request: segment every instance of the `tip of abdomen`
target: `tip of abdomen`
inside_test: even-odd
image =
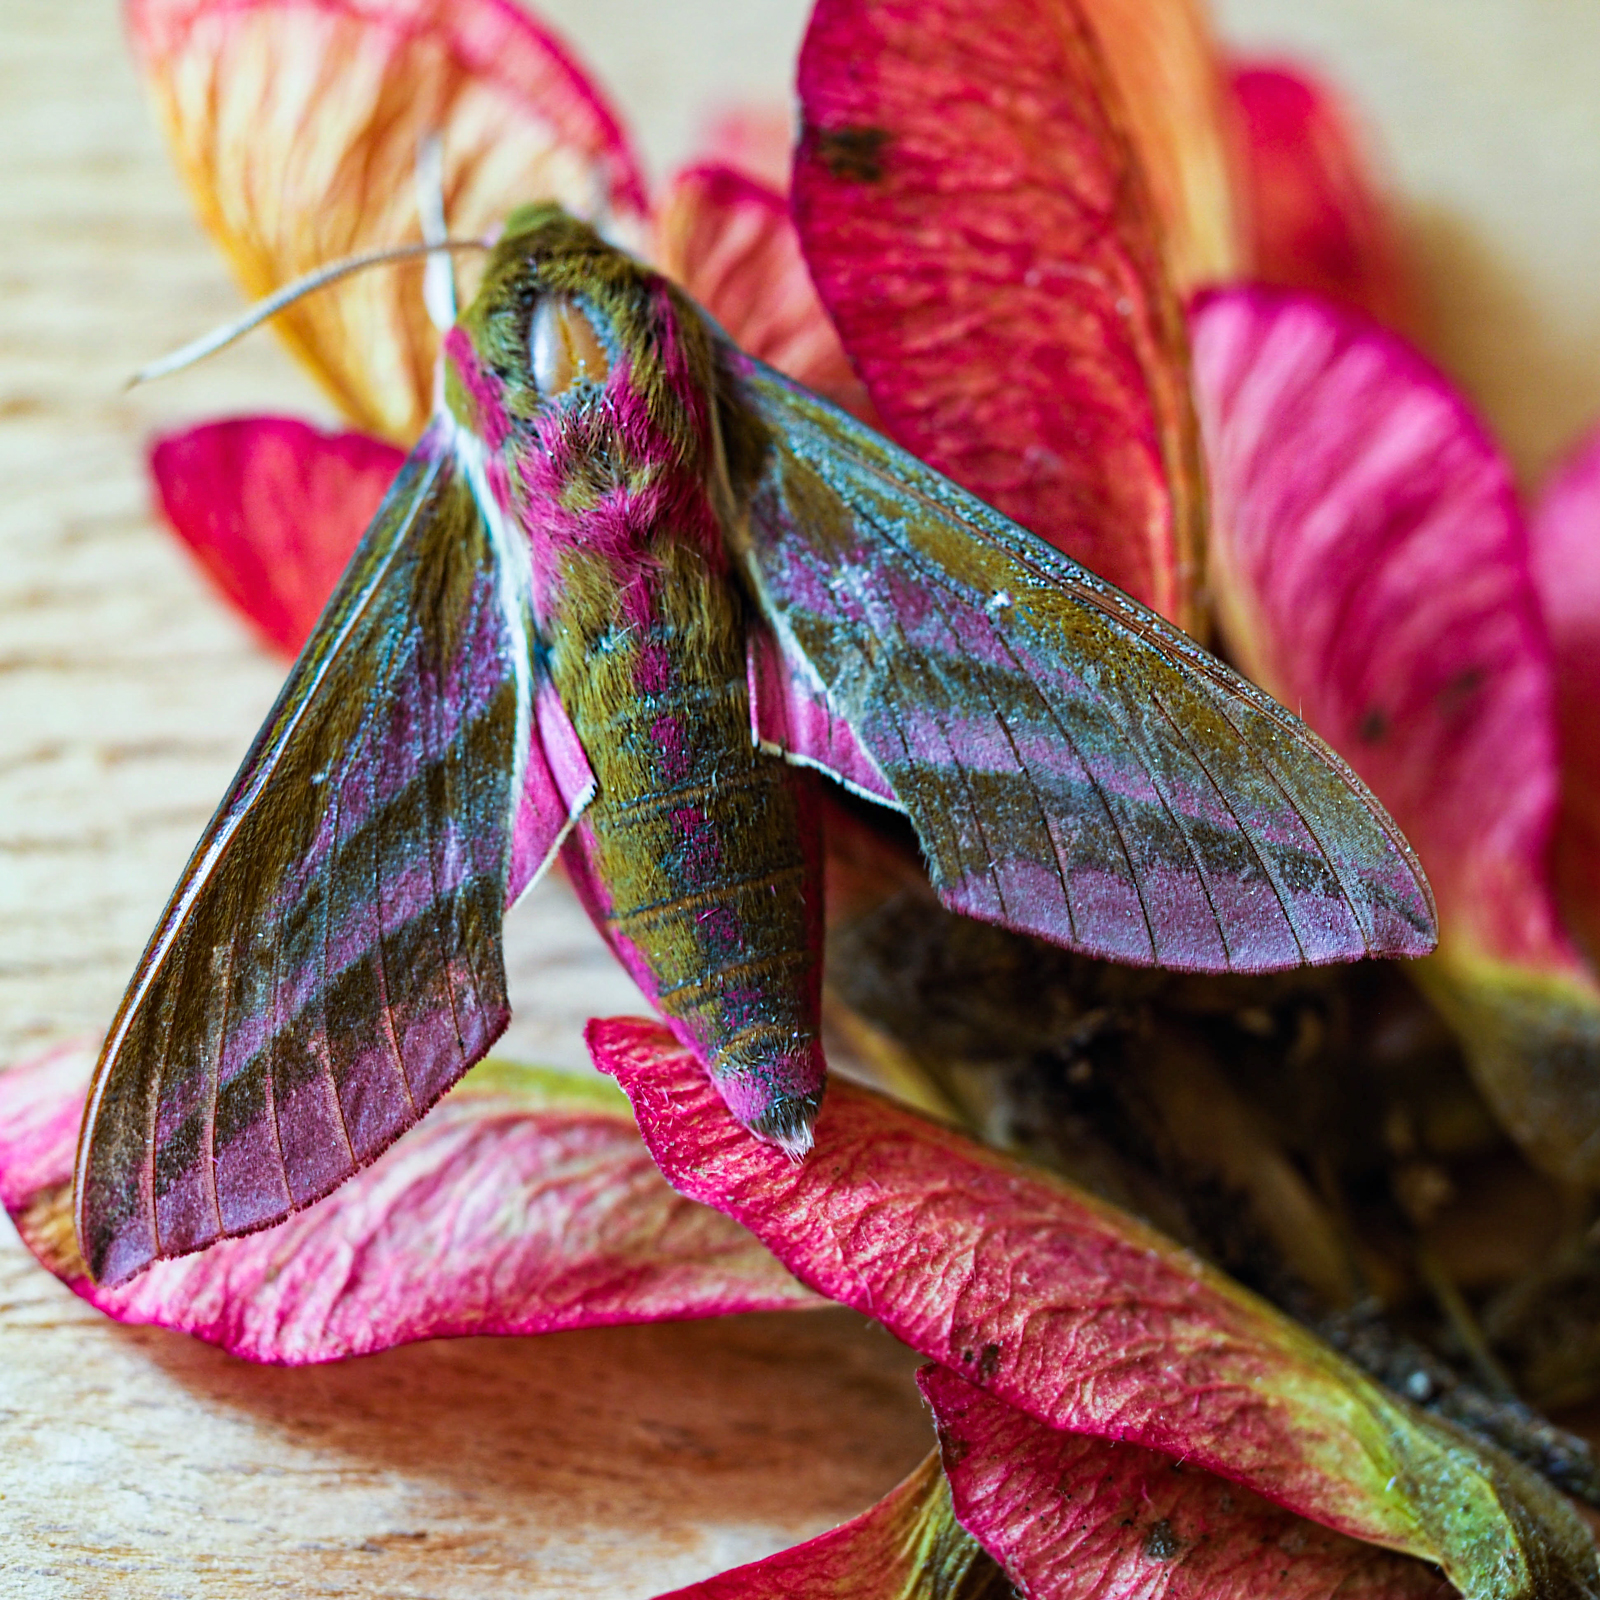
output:
[[[746,1124],[757,1136],[779,1147],[797,1164],[804,1158],[813,1146],[813,1125],[823,1096],[820,1090],[802,1096],[781,1096],[773,1101],[758,1115]]]

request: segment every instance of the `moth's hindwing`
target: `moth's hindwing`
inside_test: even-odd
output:
[[[790,698],[819,700],[869,757],[872,771],[840,774],[870,796],[878,773],[916,827],[936,888],[950,906],[1102,956],[1196,970],[1255,970],[1372,955],[1423,954],[1436,937],[1432,896],[1410,845],[1351,769],[1299,720],[1163,620],[819,398],[730,348],[735,395],[766,427],[765,455],[749,494],[742,553],[753,589],[794,678]],[[822,716],[789,715],[788,725],[816,735],[793,755],[827,766],[827,750],[852,747]]]
[[[266,1225],[319,1198],[386,1147],[486,1052],[509,1018],[500,939],[520,738],[527,739],[530,670],[524,632],[511,625],[493,541],[441,428],[433,429],[409,457],[187,868],[124,999],[96,1073],[80,1142],[77,1179],[78,1235],[89,1269],[102,1284],[122,1281],[151,1261]]]

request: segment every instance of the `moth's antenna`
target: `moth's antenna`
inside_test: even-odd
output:
[[[243,316],[212,331],[136,372],[127,384],[127,389],[173,374],[225,348],[306,295],[342,279],[378,265],[463,250],[485,251],[489,246],[477,239],[441,239],[369,251],[324,266],[291,282],[255,304]]]
[[[443,146],[438,133],[426,136],[419,144],[415,175],[417,204],[423,241],[431,245],[443,244],[448,238],[445,215]],[[423,287],[424,303],[436,328],[442,333],[454,325],[457,313],[457,297],[453,261],[447,252],[429,255],[425,268]]]

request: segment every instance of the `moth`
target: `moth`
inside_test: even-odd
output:
[[[390,1144],[486,1052],[510,1019],[500,941],[503,912],[557,857],[610,945],[751,1132],[802,1156],[820,1097],[821,849],[814,770],[907,816],[946,904],[1104,957],[1219,972],[1427,950],[1435,937],[1431,892],[1408,843],[1348,767],[1292,716],[1180,632],[835,408],[742,353],[674,286],[548,204],[515,212],[489,257],[480,293],[443,339],[437,413],[403,467],[182,876],[115,1017],[93,1082],[79,1147],[76,1222],[84,1258],[97,1281],[116,1284],[155,1260],[268,1225],[321,1197]]]

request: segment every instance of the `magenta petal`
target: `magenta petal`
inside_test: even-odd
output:
[[[1049,1429],[942,1368],[928,1367],[917,1378],[938,1422],[942,1455],[957,1518],[1028,1596],[1062,1600],[1136,1600],[1158,1591],[1163,1600],[1259,1600],[1445,1600],[1456,1592],[1438,1573],[1414,1559],[1389,1553],[1306,1521],[1215,1475],[1141,1448]]]
[[[1105,65],[1084,21],[1069,4],[818,0],[802,52],[798,79],[805,123],[794,171],[793,203],[807,262],[851,359],[892,436],[935,468],[1180,624],[1194,622],[1192,586],[1200,550],[1202,498],[1180,315],[1166,276],[1153,201],[1109,94]]]
[[[1201,298],[1192,317],[1195,375],[1214,493],[1211,583],[1229,645],[1246,671],[1328,740],[1371,786],[1418,851],[1438,899],[1440,950],[1417,974],[1460,1030],[1480,1081],[1507,1125],[1542,1164],[1567,1178],[1600,1179],[1600,995],[1563,927],[1552,890],[1549,861],[1559,793],[1553,658],[1529,567],[1526,533],[1505,460],[1448,381],[1397,337],[1331,302],[1292,292],[1240,288]]]
[[[1563,908],[1593,961],[1600,953],[1600,435],[1598,431],[1586,441],[1548,483],[1531,521],[1530,538],[1533,571],[1554,652],[1561,749],[1562,803],[1556,850],[1557,879]]]
[[[303,643],[405,457],[403,450],[358,432],[325,433],[289,417],[248,417],[217,422],[158,438],[150,452],[150,466],[164,515],[221,591],[283,655],[294,656]]]
[[[75,1292],[116,1320],[186,1331],[250,1360],[295,1365],[335,1360],[425,1338],[474,1334],[516,1334],[788,1308],[817,1303],[741,1227],[672,1193],[650,1163],[624,1103],[607,1085],[572,1075],[486,1061],[405,1138],[325,1200],[273,1228],[157,1265],[122,1288],[102,1289],[88,1282],[71,1230],[71,1174],[93,1049],[68,1047],[0,1075],[0,1198],[32,1253]]]
[[[1317,291],[1360,308],[1391,326],[1404,326],[1410,309],[1392,219],[1351,115],[1332,86],[1295,64],[1245,61],[1232,64],[1230,85],[1236,114],[1242,205],[1251,237],[1251,275],[1263,282]]]
[[[743,349],[869,421],[875,421],[865,389],[852,371],[836,332],[813,286],[784,197],[761,182],[727,166],[701,165],[679,172],[670,183],[656,216],[657,262],[701,303]]]
[[[1050,1427],[1140,1445],[1228,1477],[1287,1508],[1346,1533],[1437,1561],[1468,1597],[1535,1592],[1507,1581],[1508,1563],[1593,1572],[1593,1543],[1568,1506],[1519,1467],[1479,1456],[1464,1439],[1404,1406],[1283,1316],[1148,1227],[1071,1186],[835,1077],[815,1126],[815,1148],[798,1165],[736,1124],[695,1058],[655,1023],[615,1019],[590,1023],[587,1037],[596,1062],[623,1084],[648,1147],[673,1187],[746,1225],[802,1281],[873,1318],[908,1345]]]

